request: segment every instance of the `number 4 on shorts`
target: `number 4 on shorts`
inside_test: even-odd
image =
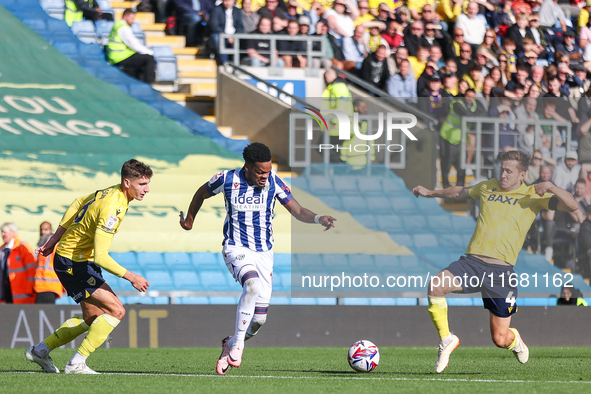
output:
[[[505,300],[505,302],[511,305],[512,308],[515,305],[516,299],[513,295],[513,291],[510,291],[507,296]]]

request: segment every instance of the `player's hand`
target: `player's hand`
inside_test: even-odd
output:
[[[554,185],[552,182],[548,181],[544,182],[542,182],[534,185],[536,193],[540,196],[542,196],[551,189]]]
[[[192,218],[188,217],[185,218],[184,215],[183,211],[180,211],[180,220],[179,222],[181,227],[186,230],[191,230],[193,225],[193,221]]]
[[[51,242],[50,244],[51,238],[51,237],[40,247],[35,249],[35,253],[46,257],[50,255],[53,251],[55,246],[55,243]]]
[[[148,289],[149,285],[148,281],[140,275],[136,274],[128,270],[124,276],[123,278],[128,280],[132,285],[135,288],[140,292],[144,292]]]
[[[330,229],[335,227],[335,225],[334,223],[337,219],[331,216],[325,215],[326,216],[321,216],[319,219],[320,224],[325,227],[324,231],[328,231]]]
[[[414,187],[412,191],[413,193],[417,198],[421,196],[425,197],[429,197],[430,195],[430,190],[424,187],[419,185],[419,186]]]

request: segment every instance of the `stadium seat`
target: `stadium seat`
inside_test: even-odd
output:
[[[393,212],[392,203],[388,197],[384,196],[367,196],[366,199],[369,211],[377,215],[387,214],[391,214]]]
[[[378,220],[378,216],[371,214],[353,214],[354,219],[360,224],[365,227],[369,229],[374,229],[378,226],[376,226]]]
[[[362,214],[368,212],[368,206],[366,200],[360,195],[354,196],[346,195],[341,197],[342,202],[344,210],[345,210],[351,213],[358,213]]]
[[[105,60],[103,56],[98,57],[94,56],[84,56],[86,57],[81,57],[79,61],[71,57],[72,60],[76,61],[79,65],[84,66],[97,67],[102,67],[107,66],[106,60]]]
[[[54,47],[63,54],[67,56],[72,55],[77,55],[78,53],[78,48],[75,42],[69,41],[57,41],[53,43]]]
[[[47,30],[47,24],[45,20],[46,19],[38,18],[26,18],[21,21],[24,23],[32,30],[38,33]]]
[[[369,301],[369,305],[374,306],[392,306],[396,305],[396,299],[394,298],[370,298]]]
[[[373,257],[374,263],[373,263],[378,271],[388,274],[399,271],[400,270],[399,259],[400,256],[394,255],[374,255]]]
[[[333,182],[333,186],[335,191],[338,195],[356,195],[356,196],[360,194],[359,190],[357,189],[357,185],[354,179],[352,179],[349,177],[335,177]]]
[[[327,195],[335,195],[332,183],[332,179],[327,177],[315,176],[309,176],[308,179],[309,189],[312,194],[316,196]]]
[[[342,305],[351,306],[363,306],[370,305],[370,303],[369,298],[343,298],[342,301]]]
[[[407,193],[410,195],[409,191],[405,184],[404,180],[403,180],[397,176],[394,176],[383,179],[382,184],[383,191],[388,195]]]
[[[450,214],[443,214],[439,215],[427,215],[427,220],[428,226],[431,231],[435,233],[442,234],[449,234],[452,230],[452,223],[451,219]]]
[[[417,199],[413,196],[404,197],[398,197],[391,200],[391,204],[394,210],[394,213],[399,214],[416,214],[418,211],[415,201]]]
[[[201,284],[199,278],[194,270],[173,270],[172,274],[174,286],[176,290],[187,291],[201,291],[202,289]]]
[[[165,264],[172,273],[176,270],[194,270],[188,253],[184,252],[175,252],[173,253],[164,253],[163,255]]]
[[[156,71],[155,80],[157,82],[176,82],[177,78],[178,71],[176,59],[175,57],[174,61],[158,60],[156,62],[156,68],[155,73]]]
[[[190,253],[191,262],[193,266],[197,271],[206,270],[212,271],[219,270],[220,272],[227,271],[226,266],[221,257],[220,253],[202,252],[200,253]]]
[[[292,272],[297,272],[306,274],[311,271],[315,272],[322,271],[323,264],[322,260],[321,255],[317,254],[298,254],[293,256],[294,258],[292,261]]]
[[[273,273],[273,291],[280,292],[287,292],[291,291],[291,272],[283,272],[281,273]]]
[[[414,242],[413,237],[409,234],[400,233],[396,232],[388,232],[393,241],[399,245],[408,247],[409,248],[414,248]]]
[[[115,15],[110,2],[109,0],[96,0],[96,2],[100,8],[101,12],[109,14],[115,19]]]
[[[413,234],[415,247],[420,249],[425,248],[438,248],[439,244],[438,243],[437,237],[433,234],[425,233],[421,234]]]
[[[146,36],[143,31],[141,27],[138,23],[133,23],[131,27],[134,35],[141,43],[145,45],[146,43]]]
[[[137,256],[135,252],[118,253],[114,252],[109,252],[110,256],[118,263],[127,269],[135,273],[141,274],[141,268],[137,260]]]
[[[420,212],[425,215],[439,215],[447,213],[435,199],[425,198],[418,198],[416,202]]]
[[[111,32],[114,25],[114,21],[107,21],[101,20],[95,22],[95,26],[98,43],[104,48],[108,43]]]
[[[156,270],[148,269],[146,272],[146,279],[150,284],[150,288],[154,290],[166,291],[170,291],[175,290],[175,287],[169,272],[166,270]]]
[[[213,297],[209,297],[209,303],[213,305],[215,304],[220,305],[236,305],[238,302],[238,297],[224,296],[211,296]]]
[[[57,19],[63,20],[65,12],[65,0],[40,0],[39,2],[42,7],[47,13],[51,17]]]
[[[103,53],[98,45],[94,44],[87,44],[82,42],[78,42],[78,54],[83,57],[87,56],[104,57],[104,53]]]
[[[230,276],[224,273],[217,271],[204,271],[198,271],[198,276],[202,285],[203,289],[206,291],[231,291],[227,281]]]
[[[87,44],[97,44],[97,35],[95,29],[94,22],[87,20],[82,20],[84,21],[73,22],[71,26],[72,32],[79,40]]]
[[[464,243],[464,240],[462,236],[458,234],[451,234],[447,233],[449,234],[439,234],[440,242],[441,245],[446,247],[447,248],[456,248],[465,249],[467,245],[467,244]]]
[[[426,217],[422,215],[418,215],[402,215],[402,220],[405,232],[413,234],[416,233],[425,233],[430,231]]]
[[[308,183],[308,179],[305,177],[299,176],[301,177],[295,177],[291,178],[291,185],[293,188],[297,188],[303,190],[303,191],[307,191],[309,190]]]
[[[464,216],[452,215],[451,217],[453,229],[457,232],[462,234],[469,233],[471,236],[474,231],[476,222],[473,218],[468,216]]]
[[[357,183],[357,187],[359,191],[363,194],[367,196],[383,196],[384,194],[383,192],[381,178],[371,177],[361,177],[363,178],[358,178]]]
[[[323,264],[326,274],[333,275],[337,275],[342,272],[346,272],[350,270],[348,262],[348,256],[345,254],[324,254],[322,256]]]
[[[375,269],[374,256],[365,254],[351,254],[348,256],[349,260],[349,265],[353,273],[362,272],[371,269]]]
[[[404,224],[400,216],[391,214],[385,215],[377,215],[377,228],[382,231],[391,232],[404,232],[405,228]]]
[[[327,205],[332,208],[336,210],[342,211],[344,210],[341,201],[339,197],[335,195],[321,195],[321,200]],[[367,212],[363,212],[361,213],[365,213]]]
[[[199,305],[205,305],[209,304],[209,298],[204,296],[189,296],[187,297],[180,297],[175,301],[179,304],[188,305],[198,304]]]
[[[154,300],[152,297],[144,296],[128,296],[126,297],[125,298],[125,304],[143,304],[150,305],[154,304]]]
[[[274,255],[274,272],[291,272],[291,254],[285,253],[278,253]]]
[[[138,263],[145,273],[148,270],[166,270],[167,268],[164,262],[162,254],[157,252],[137,252],[137,259]]]
[[[48,18],[46,19],[47,27],[48,31],[53,33],[56,34],[58,33],[63,34],[69,34],[72,39],[75,39],[75,37],[72,33],[70,27],[62,20],[60,20],[52,18]]]

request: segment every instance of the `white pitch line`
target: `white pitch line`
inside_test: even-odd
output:
[[[289,376],[255,375],[251,376],[243,375],[228,375],[206,374],[186,374],[164,373],[144,373],[140,372],[136,373],[122,372],[109,372],[100,374],[105,375],[138,376],[157,376],[180,377],[221,378],[263,379],[306,379],[329,380],[371,380],[394,381],[423,381],[454,382],[500,383],[524,383],[528,384],[535,383],[562,384],[568,383],[581,384],[591,384],[591,381],[543,381],[521,380],[502,380],[488,379],[436,378],[427,378],[423,379],[417,378],[392,378],[378,377],[374,378],[370,377],[353,377],[305,376]],[[42,373],[32,371],[28,372],[21,371],[13,373]]]

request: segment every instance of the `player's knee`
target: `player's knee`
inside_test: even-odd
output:
[[[498,332],[492,332],[491,334],[492,340],[495,345],[500,348],[506,348],[507,346],[506,341],[507,343],[507,335],[506,333]]]
[[[247,279],[244,283],[244,288],[246,291],[248,295],[254,296],[258,296],[261,290],[261,282],[259,277],[254,277]]]
[[[441,297],[445,296],[446,292],[440,284],[440,281],[437,281],[438,278],[433,278],[430,282],[428,286],[428,296],[435,297]]]
[[[252,321],[255,325],[258,325],[258,328],[265,324],[267,318],[267,314],[266,313],[264,314],[255,314]]]
[[[123,305],[119,304],[120,305],[115,305],[111,307],[108,313],[110,315],[119,320],[123,319],[126,313],[126,311]]]

